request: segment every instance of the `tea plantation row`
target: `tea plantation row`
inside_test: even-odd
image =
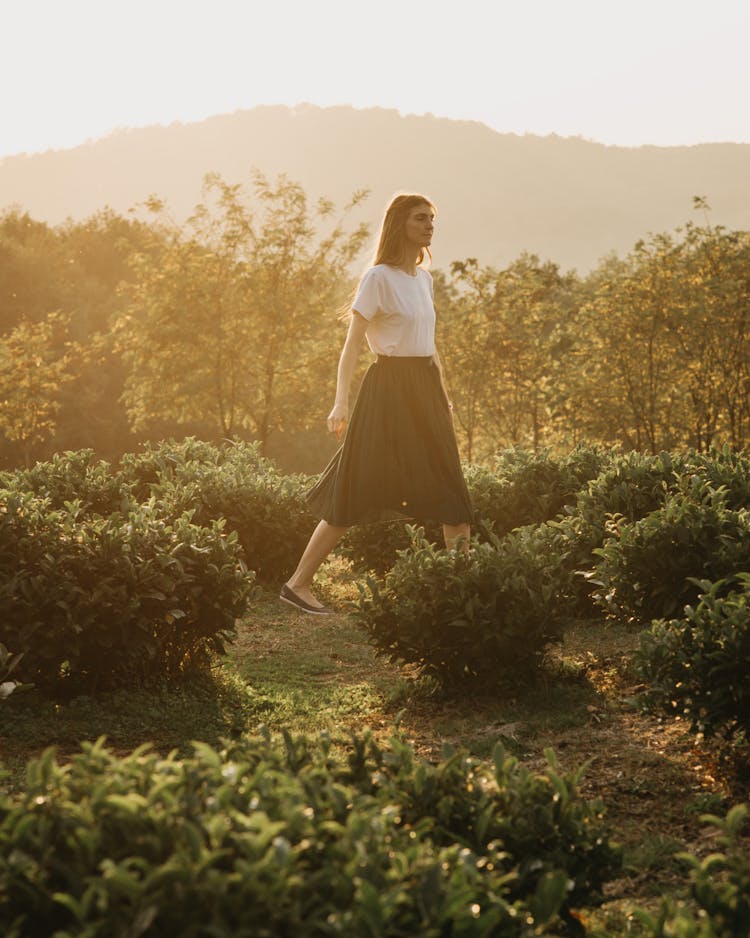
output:
[[[750,458],[727,450],[652,456],[582,446],[564,458],[509,450],[488,467],[465,468],[476,512],[473,541],[469,552],[442,550],[437,527],[393,523],[351,529],[341,549],[361,575],[360,599],[352,611],[379,651],[395,660],[415,663],[442,683],[532,678],[549,647],[573,617],[615,617],[645,632],[637,665],[652,688],[651,701],[682,709],[704,733],[750,727],[750,514]],[[0,476],[0,639],[11,653],[23,655],[15,678],[45,686],[64,678],[82,685],[127,682],[178,671],[222,650],[255,596],[255,582],[277,585],[290,574],[315,522],[304,504],[305,477],[284,477],[250,444],[215,445],[190,440],[147,447],[113,467],[85,452],[63,454],[44,464]]]
[[[552,760],[547,771],[534,775],[497,748],[491,767],[449,750],[437,764],[420,763],[401,738],[382,749],[369,737],[355,737],[343,754],[328,741],[286,737],[281,747],[266,735],[233,743],[222,753],[197,743],[192,758],[162,758],[143,749],[125,758],[90,743],[65,766],[51,752],[30,763],[25,791],[0,793],[0,925],[9,938],[86,935],[207,936],[513,936],[590,934],[585,920],[621,864],[599,805],[578,795],[579,773],[563,775]],[[563,458],[511,451],[490,467],[466,467],[477,515],[470,552],[442,550],[435,526],[384,525],[351,531],[342,549],[362,577],[354,613],[380,652],[416,663],[441,682],[530,678],[572,617],[615,617],[643,633],[638,663],[655,704],[682,710],[705,732],[748,730],[749,717],[750,460],[728,451],[651,456],[584,447]],[[251,607],[258,583],[277,584],[288,575],[314,523],[302,498],[307,479],[281,476],[252,446],[187,442],[147,448],[113,468],[84,451],[0,477],[0,639],[21,661],[0,649],[0,667],[14,665],[13,678],[43,685],[129,683],[200,664],[231,640],[235,621]],[[657,913],[638,912],[641,933],[649,938],[726,938],[750,934],[750,864],[737,839],[748,813],[739,806],[719,826],[722,849],[704,860],[688,856],[692,907],[665,901]]]
[[[475,494],[478,534],[469,553],[443,551],[421,530],[400,528],[398,537],[411,536],[409,548],[396,549],[393,534],[383,533],[378,558],[392,564],[381,580],[371,575],[362,585],[356,615],[378,649],[395,660],[415,662],[446,685],[470,678],[484,682],[533,677],[550,643],[559,638],[572,618],[618,619],[643,635],[635,666],[650,687],[650,702],[685,714],[705,734],[750,730],[750,489],[750,459],[727,450],[679,455],[612,454],[584,449],[563,460],[514,453],[515,464],[510,474],[500,459],[495,472],[470,470],[470,479],[485,483]],[[376,531],[368,549],[377,552]]]

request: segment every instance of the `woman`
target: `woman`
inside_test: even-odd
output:
[[[351,524],[400,518],[441,521],[446,547],[454,546],[461,537],[468,544],[472,507],[460,466],[451,413],[434,342],[435,318],[432,277],[421,264],[430,251],[436,209],[426,197],[417,194],[395,196],[385,212],[374,265],[364,273],[353,302],[348,331],[339,362],[335,403],[328,417],[328,430],[346,438],[308,495],[309,502],[321,518],[292,576],[281,589],[280,599],[308,613],[323,615],[332,613],[311,594],[312,577]],[[362,342],[365,337],[371,350],[379,356],[366,373],[349,423],[349,390]]]

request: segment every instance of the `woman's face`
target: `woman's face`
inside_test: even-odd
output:
[[[428,247],[431,243],[434,227],[434,212],[428,204],[424,203],[413,207],[410,211],[405,223],[404,233],[407,241],[420,248]]]

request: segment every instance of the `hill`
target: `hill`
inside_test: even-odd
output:
[[[386,200],[397,190],[421,190],[435,200],[440,211],[433,259],[438,267],[472,255],[482,262],[502,267],[525,249],[585,273],[608,251],[623,253],[648,232],[672,229],[692,216],[692,196],[706,196],[712,208],[711,220],[731,228],[750,229],[750,144],[717,143],[675,148],[607,146],[580,138],[501,134],[480,123],[423,116],[401,116],[396,110],[304,106],[261,107],[213,117],[200,122],[122,130],[72,149],[9,157],[0,162],[0,209],[19,204],[36,218],[53,223],[86,217],[107,205],[122,213],[153,193],[166,198],[177,218],[185,218],[199,198],[202,175],[214,170],[232,182],[246,181],[253,166],[272,176],[282,172],[303,184],[311,197],[328,196],[341,205],[357,187],[372,190],[361,214],[376,227]]]

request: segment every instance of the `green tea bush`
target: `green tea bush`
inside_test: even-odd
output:
[[[18,677],[44,685],[56,682],[63,673],[81,683],[97,685],[178,672],[187,662],[198,663],[209,651],[221,651],[233,631],[235,619],[245,613],[252,590],[252,576],[243,565],[235,534],[225,535],[221,521],[204,528],[191,523],[189,514],[166,521],[156,512],[153,501],[122,515],[86,517],[76,501],[61,509],[52,509],[48,498],[0,491],[0,618],[4,643],[24,656],[17,669]]]
[[[696,580],[717,580],[750,567],[750,520],[747,510],[727,509],[724,490],[715,490],[700,480],[696,480],[689,492],[669,496],[662,507],[633,523],[617,525],[613,533],[595,553],[599,557],[591,578],[596,587],[595,600],[611,615],[621,620],[646,625],[653,619],[672,616],[697,599],[700,590]]]
[[[96,458],[91,449],[54,454],[49,461],[35,463],[34,467],[0,473],[0,487],[6,490],[32,494],[48,499],[51,508],[63,508],[66,502],[78,501],[80,513],[87,514],[109,515],[117,511],[128,512],[132,503],[130,488],[125,479],[105,461]]]
[[[573,934],[575,902],[600,902],[602,884],[618,870],[619,857],[603,824],[601,804],[582,802],[577,790],[578,774],[563,776],[555,768],[534,777],[496,750],[494,771],[456,753],[436,765],[417,763],[402,740],[383,750],[368,737],[354,739],[348,758],[334,756],[329,742],[287,738],[284,749],[266,739],[244,739],[220,753],[198,742],[192,758],[160,757],[143,749],[119,759],[99,743],[86,745],[67,767],[59,766],[51,750],[29,764],[25,791],[0,795],[0,920],[7,938],[66,938],[73,935],[147,935],[151,938],[208,935],[218,938],[433,936],[518,938]]]
[[[719,731],[741,730],[750,738],[750,573],[739,573],[733,578],[698,584],[703,591],[697,606],[686,606],[683,618],[656,620],[642,637],[635,665],[650,686],[646,696],[650,702],[686,716],[694,727],[709,736]]]
[[[747,824],[748,810],[747,805],[736,805],[724,819],[709,815],[704,816],[703,820],[718,829],[721,851],[716,851],[703,858],[687,853],[677,855],[689,868],[691,898],[699,912],[672,898],[663,900],[660,910],[655,916],[640,910],[637,914],[647,938],[748,938],[750,934],[750,856],[740,840],[742,829]]]
[[[705,453],[692,450],[681,454],[660,453],[653,455],[634,451],[612,457],[599,474],[580,490],[573,507],[566,507],[567,528],[572,550],[577,556],[577,565],[582,570],[591,570],[595,563],[594,550],[601,547],[608,538],[617,532],[623,523],[639,521],[663,506],[673,494],[692,495],[698,489],[725,489],[725,507],[738,509],[747,505],[750,500],[750,461],[746,456],[734,453],[726,447]]]
[[[634,522],[660,507],[674,487],[684,466],[684,457],[663,452],[655,456],[633,451],[612,458],[601,473],[580,490],[575,502],[574,514],[592,529],[593,541],[597,547],[606,536],[607,522],[614,517]]]
[[[206,525],[216,518],[226,519],[227,528],[236,532],[248,566],[254,570],[259,580],[268,583],[281,583],[291,575],[316,524],[303,497],[303,485],[298,477],[281,475],[272,470],[247,477],[235,463],[227,463],[215,472],[198,471],[190,484],[182,483],[191,496],[190,505],[195,523]]]
[[[727,507],[737,509],[750,506],[750,459],[746,453],[732,451],[728,445],[720,449],[715,448],[706,453],[691,451],[685,458],[678,485],[680,490],[689,492],[697,484],[703,484],[711,488],[724,490]]]
[[[467,480],[476,514],[476,523],[480,529],[489,528],[499,537],[517,528],[547,522],[558,516],[566,506],[575,503],[578,492],[591,480],[597,477],[612,459],[611,453],[601,448],[580,446],[565,457],[552,457],[548,451],[532,452],[517,448],[508,449],[498,454],[490,468],[471,466],[467,468]]]
[[[189,473],[193,467],[218,468],[224,464],[229,454],[239,453],[247,472],[252,475],[263,462],[257,444],[233,443],[226,441],[222,443],[212,443],[188,437],[180,441],[168,440],[157,442],[146,442],[137,453],[126,453],[121,458],[120,467],[124,477],[133,489],[134,495],[140,502],[152,497],[154,487],[169,482],[180,484],[187,466]]]
[[[609,460],[603,460],[603,470],[581,487],[573,504],[565,506],[559,519],[561,532],[565,541],[565,561],[561,576],[565,578],[565,591],[571,609],[581,616],[592,616],[596,609],[592,599],[592,586],[587,578],[596,564],[596,552],[623,522],[638,520],[662,505],[676,482],[681,464],[680,459],[669,454],[649,455],[636,452],[629,452],[621,455],[611,454]]]
[[[257,444],[229,443],[214,445],[188,439],[178,444],[171,442],[146,447],[142,453],[123,456],[122,471],[139,498],[154,497],[164,517],[174,517],[185,511],[191,511],[195,523],[204,526],[225,518],[227,529],[236,532],[248,565],[262,582],[279,582],[289,578],[315,525],[315,521],[304,500],[305,477],[280,475],[272,462],[261,456]]]
[[[447,746],[441,762],[434,766],[416,759],[411,747],[392,739],[392,749],[373,778],[381,785],[387,780],[383,793],[398,804],[402,821],[415,825],[428,816],[433,824],[432,837],[445,846],[457,841],[480,855],[489,843],[498,843],[513,857],[517,872],[509,893],[518,898],[536,891],[546,875],[563,868],[568,876],[568,901],[573,908],[597,902],[603,884],[620,868],[620,851],[603,835],[604,806],[598,800],[583,807],[578,792],[585,766],[568,776],[562,775],[553,753],[547,749],[548,767],[543,774],[532,773],[498,744],[493,753],[491,767]],[[599,834],[587,829],[593,823]],[[357,757],[349,760],[357,766]]]
[[[137,511],[139,505],[156,499],[154,510],[169,522],[190,511],[195,525],[206,526],[224,518],[227,529],[236,531],[248,565],[262,582],[284,581],[294,568],[316,522],[304,500],[306,477],[280,475],[272,462],[261,455],[257,444],[228,442],[213,444],[189,438],[179,442],[147,443],[139,453],[124,454],[116,471],[106,461],[96,460],[91,450],[62,453],[29,469],[0,474],[0,483],[6,490],[46,497],[52,509],[63,509],[67,503],[77,502],[80,517],[107,516]]]
[[[441,526],[433,522],[425,521],[408,522],[404,520],[392,520],[370,524],[356,525],[349,528],[344,538],[337,549],[337,553],[351,563],[355,571],[361,573],[372,572],[382,577],[395,563],[400,552],[407,549],[411,542],[410,527],[419,527],[424,531],[426,539],[437,547],[443,544],[444,540]]]
[[[549,643],[561,637],[562,622],[550,613],[557,606],[556,556],[552,550],[542,551],[532,529],[523,529],[489,543],[476,542],[469,552],[439,549],[424,539],[422,530],[412,528],[413,546],[402,553],[382,584],[368,577],[365,584],[358,584],[360,595],[353,615],[366,631],[377,651],[392,660],[412,663],[444,685],[475,678],[492,683],[511,678],[527,678],[535,673]]]
[[[598,553],[611,537],[619,538],[625,524],[639,521],[662,507],[674,495],[702,498],[701,492],[722,489],[725,507],[738,510],[750,502],[750,459],[726,448],[705,453],[691,451],[681,454],[662,453],[655,455],[630,452],[603,460],[601,473],[581,488],[573,505],[566,505],[557,521],[564,540],[562,576],[567,583],[560,588],[567,594],[569,610],[583,616],[592,615],[595,611],[591,578],[599,562]]]

